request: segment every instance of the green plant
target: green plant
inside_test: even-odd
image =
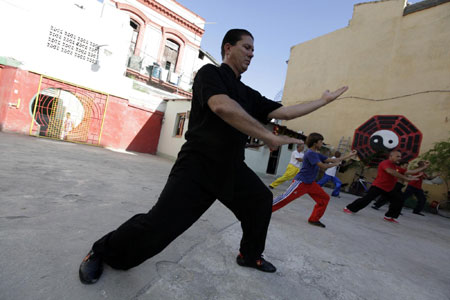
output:
[[[441,176],[444,181],[449,192],[449,187],[448,182],[450,179],[450,138],[446,139],[448,140],[441,141],[434,144],[434,147],[421,155],[420,158],[424,160],[428,160],[430,162],[430,166],[427,170],[431,172],[435,172],[440,173],[440,178]]]

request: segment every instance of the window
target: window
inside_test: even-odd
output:
[[[129,52],[130,56],[134,54],[136,50],[136,46],[138,39],[139,34],[139,30],[140,26],[138,22],[132,19],[130,19],[130,26],[132,27],[133,31],[130,44]]]
[[[166,42],[165,46],[162,60],[162,64],[163,68],[172,72],[175,72],[176,65],[178,57],[179,49],[180,48],[179,44],[172,40],[167,39]]]
[[[184,124],[186,119],[186,113],[178,113],[176,118],[174,132],[174,137],[182,137],[184,128]]]
[[[293,150],[294,148],[294,144],[288,144],[288,148],[289,150]]]

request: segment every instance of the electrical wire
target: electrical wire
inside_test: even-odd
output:
[[[363,98],[365,97],[351,96],[340,97],[337,99],[355,99],[367,101],[385,101],[408,97],[421,94],[432,93],[449,93],[450,91],[450,90],[430,90],[428,91],[423,91],[410,94],[406,94],[404,95],[387,98],[379,99]]]

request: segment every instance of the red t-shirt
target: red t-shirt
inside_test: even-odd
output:
[[[419,175],[418,179],[416,180],[411,181],[407,184],[413,187],[418,189],[422,189],[422,181],[427,178],[426,174],[422,172],[416,175]]]
[[[376,177],[372,184],[372,185],[377,187],[387,192],[390,192],[394,187],[397,181],[397,177],[394,176],[384,171],[388,168],[395,170],[400,173],[400,169],[404,170],[405,173],[406,171],[407,170],[400,168],[400,167],[389,160],[384,160],[379,164],[378,168],[378,172]]]
[[[398,166],[397,165],[395,170],[401,174],[404,175],[406,173],[407,169],[402,168]]]

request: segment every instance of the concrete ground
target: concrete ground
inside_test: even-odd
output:
[[[311,226],[306,222],[314,204],[308,196],[304,196],[273,214],[266,245],[265,257],[279,268],[274,275],[238,266],[235,262],[241,234],[240,225],[230,211],[217,202],[189,229],[161,253],[130,271],[117,271],[107,267],[98,283],[85,286],[78,281],[78,265],[94,241],[135,214],[146,211],[152,207],[165,183],[172,162],[152,155],[119,153],[97,147],[11,134],[0,133],[0,299],[196,299],[410,299],[450,299],[450,220],[431,214],[422,217],[405,210],[397,225],[383,221],[383,210],[375,211],[369,207],[354,215],[345,215],[341,209],[356,196],[342,193],[340,198],[332,198],[322,221],[327,225],[326,229]],[[263,182],[270,183],[274,177],[262,176]],[[279,194],[286,187],[286,183],[274,192]]]

